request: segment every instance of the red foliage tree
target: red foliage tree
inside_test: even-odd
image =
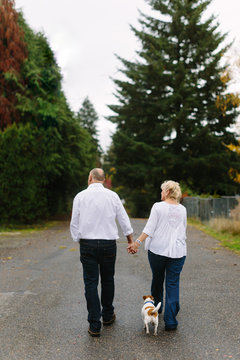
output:
[[[16,108],[17,102],[17,93],[21,91],[21,83],[23,86],[23,81],[20,74],[22,64],[27,55],[26,46],[23,39],[24,38],[24,34],[18,23],[18,14],[14,7],[15,3],[11,0],[0,0],[0,129],[3,130],[9,125],[14,122],[18,122],[20,118],[20,115]]]

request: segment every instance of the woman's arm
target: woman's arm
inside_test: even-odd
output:
[[[129,246],[127,248],[128,253],[134,253],[138,251],[138,249],[143,241],[148,237],[148,234],[147,234],[143,232],[141,234],[136,241],[131,244],[129,244]]]
[[[156,228],[158,220],[158,216],[156,208],[156,202],[152,207],[149,218],[146,225],[143,230],[143,231],[136,241],[132,244],[130,244],[127,248],[128,253],[136,253],[141,244],[148,236],[152,236]]]

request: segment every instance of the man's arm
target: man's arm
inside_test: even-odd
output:
[[[72,215],[70,225],[70,230],[73,241],[78,242],[79,242],[78,233],[79,235],[79,213],[78,211],[77,200],[75,196],[73,203],[72,211]]]
[[[129,234],[131,235],[127,235],[128,244],[132,244],[133,242],[133,234]]]
[[[123,233],[127,238],[128,243],[131,244],[133,241],[133,229],[131,225],[130,220],[126,211],[118,195],[117,196],[117,211],[116,216]]]

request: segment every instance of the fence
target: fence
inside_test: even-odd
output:
[[[232,210],[236,208],[240,201],[240,197],[228,196],[230,197],[211,198],[187,197],[183,199],[182,204],[186,207],[187,211],[188,217],[194,217],[198,218],[202,221],[207,221],[213,218],[222,217],[227,218],[231,217]]]

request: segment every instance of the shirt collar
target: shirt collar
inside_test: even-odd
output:
[[[88,188],[101,187],[103,187],[103,184],[101,183],[93,183],[89,185],[88,184]]]

